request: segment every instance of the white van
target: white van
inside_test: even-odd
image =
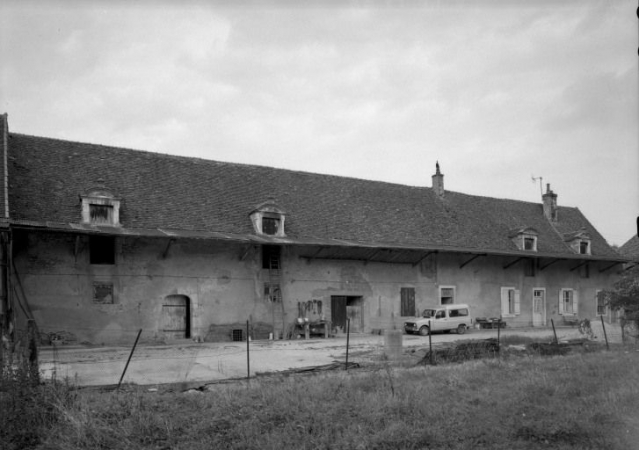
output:
[[[464,334],[467,328],[472,327],[472,319],[470,316],[469,306],[465,304],[450,304],[424,310],[421,318],[417,318],[404,323],[404,329],[407,334],[419,333],[420,335],[425,336],[431,332],[456,330],[458,334]]]

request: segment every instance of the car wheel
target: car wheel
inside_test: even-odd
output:
[[[466,326],[464,325],[459,325],[457,329],[457,333],[460,334],[465,334],[466,330]]]
[[[430,331],[428,326],[422,326],[419,330],[419,334],[422,336],[426,336],[429,334],[429,330]]]

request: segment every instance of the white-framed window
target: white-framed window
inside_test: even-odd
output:
[[[534,228],[528,227],[518,228],[510,230],[509,236],[513,242],[517,247],[520,250],[531,252],[537,252],[538,232]]]
[[[451,304],[455,303],[456,294],[455,290],[456,290],[455,286],[439,286],[439,296],[441,305]]]
[[[520,291],[512,287],[501,287],[501,313],[503,317],[512,317],[520,315]]]
[[[269,198],[267,201],[259,205],[251,212],[249,216],[254,228],[254,231],[258,234],[279,237],[285,237],[285,229],[284,231],[286,214],[277,204],[273,198]]]
[[[564,288],[559,291],[559,315],[578,315],[578,297],[577,293],[574,289]]]
[[[88,224],[106,226],[119,226],[120,210],[120,200],[114,196],[112,192],[106,188],[94,188],[86,191],[81,197],[81,214],[83,223]]]

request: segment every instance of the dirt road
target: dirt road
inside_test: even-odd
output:
[[[171,345],[155,346],[138,346],[131,360],[123,382],[144,385],[203,382],[247,377],[247,342],[201,343],[183,341]],[[40,352],[41,367],[47,377],[55,371],[56,378],[67,377],[75,384],[81,386],[117,385],[123,371],[131,349],[122,347],[58,347],[43,347]],[[346,336],[326,339],[263,341],[249,342],[250,376],[258,373],[282,371],[289,369],[328,364],[337,361],[344,361],[346,352]],[[357,362],[379,358],[385,353],[384,335],[357,334],[350,336],[349,361]],[[471,330],[466,335],[448,334],[438,334],[431,336],[434,344],[462,339],[487,339],[496,336],[496,330]],[[552,329],[538,329],[501,330],[503,336],[515,334],[550,340],[552,336]],[[428,348],[428,337],[402,335],[403,352]],[[559,338],[574,338],[580,336],[578,330],[571,328],[558,329]]]

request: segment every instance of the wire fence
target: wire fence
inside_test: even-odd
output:
[[[550,321],[550,326],[537,329],[515,327],[512,320],[495,319],[477,322],[466,334],[430,333],[426,336],[407,336],[400,329],[388,330],[382,335],[351,334],[348,326],[345,335],[329,339],[305,339],[304,333],[298,334],[295,340],[252,340],[250,323],[246,322],[246,328],[241,341],[206,343],[187,341],[166,345],[135,345],[144,332],[139,329],[137,338],[128,347],[70,346],[62,344],[62,340],[49,339],[49,345],[40,346],[41,334],[33,326],[31,330],[19,330],[19,344],[14,350],[27,358],[39,358],[39,366],[45,377],[68,377],[73,384],[111,386],[130,383],[146,385],[210,383],[228,380],[244,380],[266,375],[320,372],[331,370],[346,370],[395,359],[421,364],[440,364],[457,362],[480,358],[498,358],[518,353],[549,355],[607,347],[614,345],[639,346],[639,329],[635,321],[623,321],[613,324],[607,323],[600,318],[580,321],[574,324]],[[392,334],[400,340],[388,341]],[[57,332],[47,332],[48,337]]]

